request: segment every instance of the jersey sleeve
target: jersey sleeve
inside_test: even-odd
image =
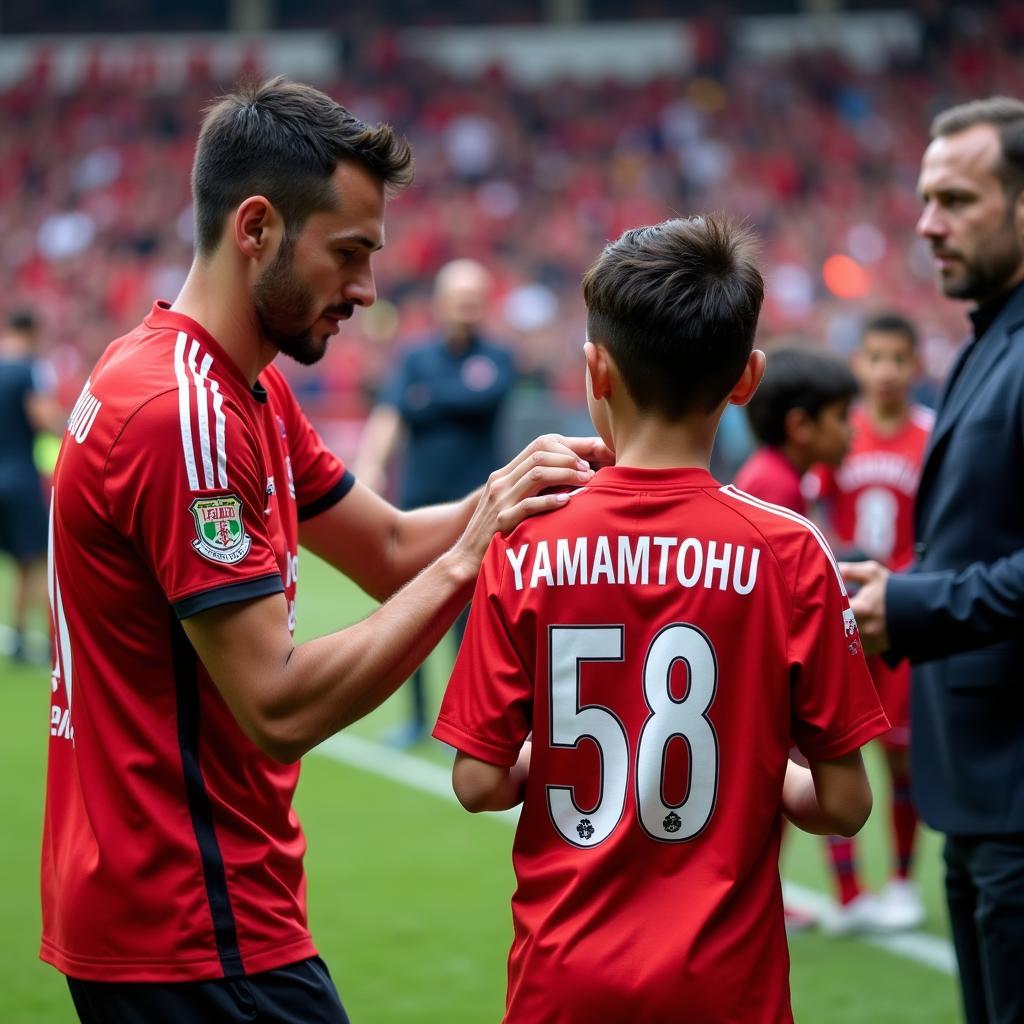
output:
[[[433,732],[436,738],[479,760],[505,767],[514,765],[522,745],[530,730],[533,690],[532,676],[516,648],[502,605],[500,587],[506,559],[504,541],[497,536],[491,543],[478,578],[466,631]]]
[[[148,402],[130,418],[110,449],[103,478],[104,496],[117,531],[129,539],[150,569],[180,619],[214,607],[279,592],[284,589],[277,561],[263,519],[267,475],[259,445],[247,423],[230,401],[224,401],[223,444],[193,416],[185,422],[180,415],[177,392],[168,392]],[[205,486],[208,468],[216,486]]]
[[[793,618],[790,631],[789,656],[792,690],[792,739],[809,760],[828,760],[850,753],[890,728],[867,668],[856,622],[831,553],[814,532],[808,531],[802,545],[794,589]]]
[[[294,488],[299,520],[303,521],[322,513],[342,499],[354,485],[356,479],[346,468],[341,459],[328,448],[299,405],[289,385],[273,367],[264,372],[273,375],[273,381],[268,381],[274,388],[277,400],[276,404],[287,436],[292,478],[288,484]]]

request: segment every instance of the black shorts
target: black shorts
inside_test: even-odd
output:
[[[68,977],[67,981],[80,1021],[84,1024],[350,1024],[326,965],[318,956],[277,969],[244,977],[197,982],[155,983],[128,983],[84,981]]]
[[[45,555],[47,547],[48,516],[41,489],[39,478],[35,476],[20,483],[7,481],[0,495],[0,551],[4,551],[19,562],[27,562]]]

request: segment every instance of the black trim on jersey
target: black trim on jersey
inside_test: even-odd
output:
[[[337,484],[324,495],[312,502],[304,506],[298,510],[298,520],[301,522],[320,514],[330,508],[347,495],[357,481],[355,477],[350,471],[346,470]]]
[[[169,622],[172,662],[177,702],[178,739],[189,812],[200,855],[207,898],[212,920],[217,951],[225,977],[239,977],[245,974],[240,954],[235,919],[229,896],[224,863],[214,827],[211,805],[199,761],[200,727],[200,701],[198,683],[198,658],[178,620],[172,615]]]
[[[265,388],[259,380],[257,380],[251,389],[252,398],[260,404],[266,404],[268,400],[268,394]]]
[[[206,610],[226,604],[238,602],[282,592],[284,587],[279,573],[273,573],[262,577],[224,585],[190,596],[172,604],[177,619],[182,620]]]

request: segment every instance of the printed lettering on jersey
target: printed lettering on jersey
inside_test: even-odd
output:
[[[251,546],[251,537],[245,530],[243,522],[243,503],[234,493],[212,497],[195,499],[189,507],[195,521],[197,537],[191,544],[200,555],[210,560],[227,564],[237,563],[247,555]]]

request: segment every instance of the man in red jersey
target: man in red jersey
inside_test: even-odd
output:
[[[838,543],[847,557],[872,558],[897,572],[906,569],[914,559],[913,506],[924,453],[934,416],[929,409],[911,402],[911,388],[919,371],[916,332],[909,320],[896,314],[881,314],[866,322],[853,363],[864,400],[852,412],[853,438],[851,450],[838,469],[823,466],[815,473],[821,482],[821,498]],[[840,908],[828,927],[835,934],[861,929],[890,930],[918,926],[924,919],[924,905],[909,875],[918,820],[911,798],[908,759],[910,732],[910,662],[903,661],[891,667],[875,654],[867,662],[893,730],[882,737],[892,783],[891,818],[894,859],[892,876],[879,898],[861,889],[857,873],[854,840],[837,836],[830,845],[839,891]]]
[[[529,513],[566,503],[565,494],[538,496],[539,489],[589,480],[585,458],[601,457],[600,443],[546,438],[491,477],[482,492],[452,504],[402,514],[357,482],[319,440],[272,361],[279,352],[313,364],[343,320],[375,300],[372,256],[381,246],[386,192],[411,180],[410,148],[385,125],[367,126],[319,91],[279,79],[226,96],[206,113],[192,169],[198,252],[183,290],[172,305],[157,303],[142,325],[110,346],[94,369],[71,415],[55,474],[50,530],[50,586],[54,660],[42,869],[43,957],[67,975],[77,1011],[84,1022],[344,1022],[348,1018],[307,930],[302,832],[291,804],[302,753],[385,700],[444,634],[468,598],[489,537]],[[381,599],[396,595],[360,624],[296,647],[292,640],[300,542]]]
[[[714,481],[707,469],[716,426],[726,403],[749,400],[764,370],[764,355],[751,349],[764,288],[748,233],[720,219],[696,217],[629,231],[607,247],[583,280],[588,311],[587,386],[592,418],[616,456],[558,515],[542,516],[493,541],[484,561],[465,638],[434,733],[457,748],[452,784],[468,810],[498,810],[525,801],[512,854],[517,877],[506,1021],[513,1024],[784,1022],[792,1020],[778,855],[782,815],[809,831],[854,833],[869,815],[871,796],[858,748],[888,728],[865,664],[838,570],[824,539],[808,520]],[[810,771],[788,761],[793,740],[811,762]]]

